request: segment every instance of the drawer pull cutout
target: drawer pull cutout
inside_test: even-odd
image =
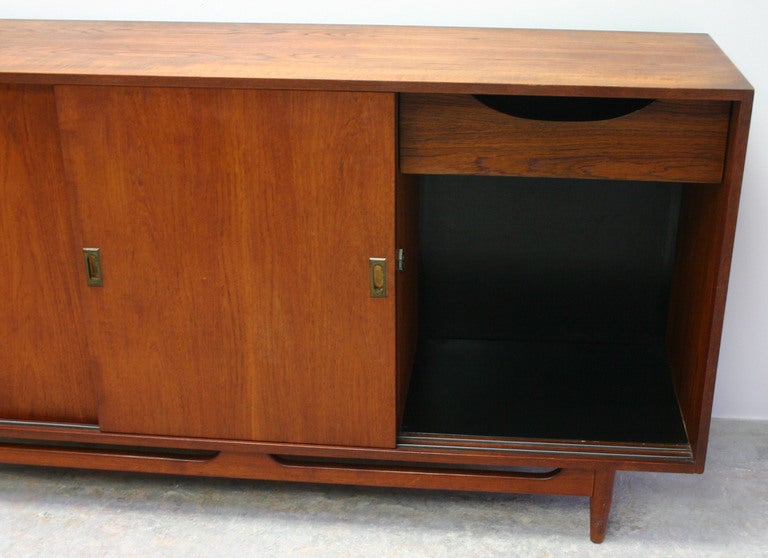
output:
[[[601,121],[621,117],[646,107],[653,102],[653,99],[585,97],[518,96],[503,95],[475,95],[476,99],[489,108],[511,116],[532,120],[574,122],[585,121]]]

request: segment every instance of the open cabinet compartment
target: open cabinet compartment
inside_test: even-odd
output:
[[[557,443],[571,451],[598,446],[626,450],[656,448],[659,460],[673,447],[693,461],[701,419],[708,411],[705,399],[708,369],[699,351],[712,319],[712,291],[717,275],[718,231],[712,220],[724,191],[720,182],[628,180],[625,175],[614,178],[490,176],[499,171],[458,173],[451,166],[428,173],[419,167],[437,164],[429,153],[433,146],[460,143],[463,124],[436,139],[414,138],[414,130],[431,130],[417,118],[435,119],[435,107],[421,96],[401,104],[401,163],[408,174],[400,186],[419,199],[410,215],[418,246],[418,317],[414,317],[417,342],[400,431],[400,443],[439,443],[453,447],[509,447],[509,443]],[[717,107],[719,122],[728,113]]]
[[[404,432],[486,437],[558,439],[628,443],[677,444],[687,443],[666,355],[665,338],[680,198],[680,185],[660,183],[530,179],[447,175],[421,177],[419,187],[419,340],[403,423]]]

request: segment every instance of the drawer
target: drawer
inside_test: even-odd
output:
[[[588,99],[571,99],[573,118],[567,113],[568,98],[524,98],[540,101],[538,114],[519,116],[520,97],[485,97],[485,102],[512,101],[513,112],[508,107],[492,108],[473,95],[422,94],[400,94],[400,138],[399,157],[402,172],[417,174],[466,174],[719,183],[722,177],[731,103],[722,101],[656,100],[617,116],[610,114],[612,100]],[[593,104],[588,111],[600,119],[572,121],[584,116],[584,102]],[[554,110],[547,112],[548,100],[554,100]],[[606,104],[609,113],[600,114]]]

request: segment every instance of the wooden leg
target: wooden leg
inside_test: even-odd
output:
[[[590,501],[590,538],[593,543],[602,543],[605,537],[607,524],[611,506],[615,474],[615,470],[596,470],[595,474],[593,491]]]

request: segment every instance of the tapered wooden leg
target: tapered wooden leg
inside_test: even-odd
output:
[[[600,543],[604,541],[611,506],[615,475],[615,470],[596,470],[595,474],[593,491],[590,500],[590,540],[595,543]]]

